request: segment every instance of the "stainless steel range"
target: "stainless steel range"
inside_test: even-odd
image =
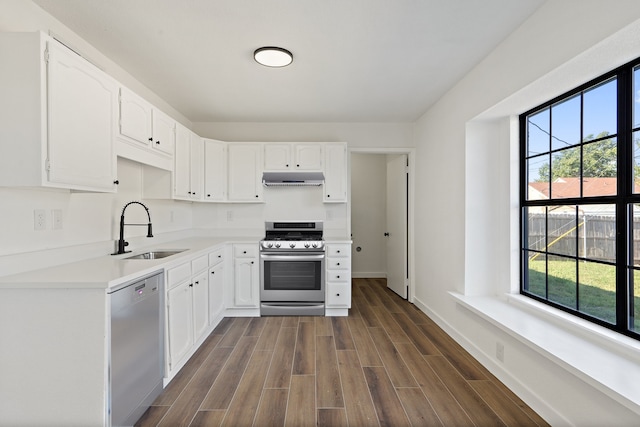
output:
[[[260,279],[261,315],[289,315],[300,316],[314,315],[323,316],[325,312],[325,247],[323,237],[323,223],[319,221],[309,221],[305,222],[265,222],[265,237],[260,243]]]

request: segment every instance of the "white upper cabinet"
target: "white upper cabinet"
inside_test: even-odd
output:
[[[322,157],[323,149],[322,144],[308,143],[267,143],[264,148],[264,169],[270,171],[301,170],[321,170],[323,164]]]
[[[262,179],[262,164],[263,166],[262,152],[263,146],[260,144],[230,143],[227,148],[228,152],[228,201],[256,202],[262,201],[263,192]]]
[[[185,127],[178,124],[176,128],[176,141],[173,198],[187,200],[201,200],[203,194],[202,189],[203,165],[203,139]]]
[[[348,184],[347,173],[347,149],[346,144],[342,143],[326,144],[324,148],[325,152],[325,172],[324,195],[324,202],[335,203],[343,203],[347,201],[347,188]]]
[[[120,102],[119,135],[123,140],[155,151],[167,155],[173,155],[175,143],[176,122],[167,115],[153,106],[142,98],[126,88],[120,87]]]
[[[222,201],[226,200],[227,194],[227,144],[223,142],[204,138],[204,201]]]
[[[42,33],[0,33],[0,54],[3,59],[0,68],[0,85],[2,89],[0,100],[0,186],[40,186],[104,192],[113,192],[116,188],[116,160],[113,144],[117,111],[117,83],[107,75],[74,52]]]

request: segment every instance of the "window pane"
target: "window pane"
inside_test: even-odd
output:
[[[546,207],[527,207],[524,212],[525,212],[527,223],[527,231],[525,247],[529,249],[533,249],[541,251],[545,249],[546,243]]]
[[[616,223],[615,204],[608,205],[582,205],[578,206],[579,215],[578,238],[579,255],[586,258],[615,263],[616,251]]]
[[[635,266],[640,267],[640,205],[635,203],[632,207],[632,213],[631,211],[632,219],[632,233],[633,243],[632,245],[633,251],[631,255],[632,258],[630,262]]]
[[[616,274],[614,266],[586,261],[578,262],[579,286],[578,311],[588,314],[612,324],[616,324]]]
[[[525,268],[527,269],[527,278],[523,288],[530,293],[546,299],[546,255],[539,253],[524,251],[524,254],[526,262]]]
[[[527,160],[527,174],[528,178],[527,199],[530,200],[534,200],[549,199],[549,175],[550,171],[549,164],[549,155],[533,157]]]
[[[529,116],[527,120],[527,156],[529,157],[538,154],[546,153],[550,151],[550,119],[549,110],[548,108],[536,114]]]
[[[633,77],[633,128],[640,126],[640,65],[639,67],[634,68]]]
[[[633,193],[640,193],[640,131],[632,132],[633,148]]]
[[[617,194],[617,139],[613,137],[596,142],[583,145],[583,196],[613,195]]]
[[[630,305],[631,303],[630,312],[629,327],[631,331],[640,332],[640,270],[633,270],[633,274],[632,278],[633,282],[630,287]]]
[[[549,207],[548,224],[548,242],[547,251],[550,253],[571,256],[576,256],[577,242],[578,233],[577,229],[576,206],[555,206]]]
[[[558,257],[550,257],[548,265],[548,300],[573,309],[577,308],[577,259]]]
[[[583,139],[588,140],[604,136],[617,134],[617,80],[613,79],[584,92],[583,99]]]
[[[580,157],[580,146],[554,153],[552,157],[551,173],[552,171],[551,198],[554,199],[573,197],[580,197],[580,166],[581,162]]]
[[[580,103],[581,99],[580,95],[576,95],[553,106],[551,112],[552,146],[552,150],[556,150],[581,143],[581,118],[580,111],[581,107]]]

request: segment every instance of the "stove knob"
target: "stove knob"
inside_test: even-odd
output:
[[[315,248],[317,248],[318,245],[315,241],[313,244],[312,242],[312,247]]]
[[[275,247],[278,248],[280,248],[281,244],[279,243],[275,243]]]
[[[309,248],[310,246],[311,245],[307,242],[304,244],[305,248]]]
[[[290,245],[288,245],[292,248],[295,248],[296,244],[297,243],[290,243]]]
[[[273,243],[271,242],[270,241],[267,245],[268,248],[272,248],[273,247]]]

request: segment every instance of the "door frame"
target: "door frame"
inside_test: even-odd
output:
[[[414,222],[415,192],[415,166],[416,148],[377,148],[355,147],[349,147],[348,190],[348,209],[347,213],[348,219],[348,235],[351,237],[351,153],[368,154],[378,154],[382,155],[393,154],[407,154],[409,173],[407,196],[408,200],[407,219],[407,240],[408,284],[407,301],[413,303],[415,292],[415,245],[414,234],[415,226]]]

